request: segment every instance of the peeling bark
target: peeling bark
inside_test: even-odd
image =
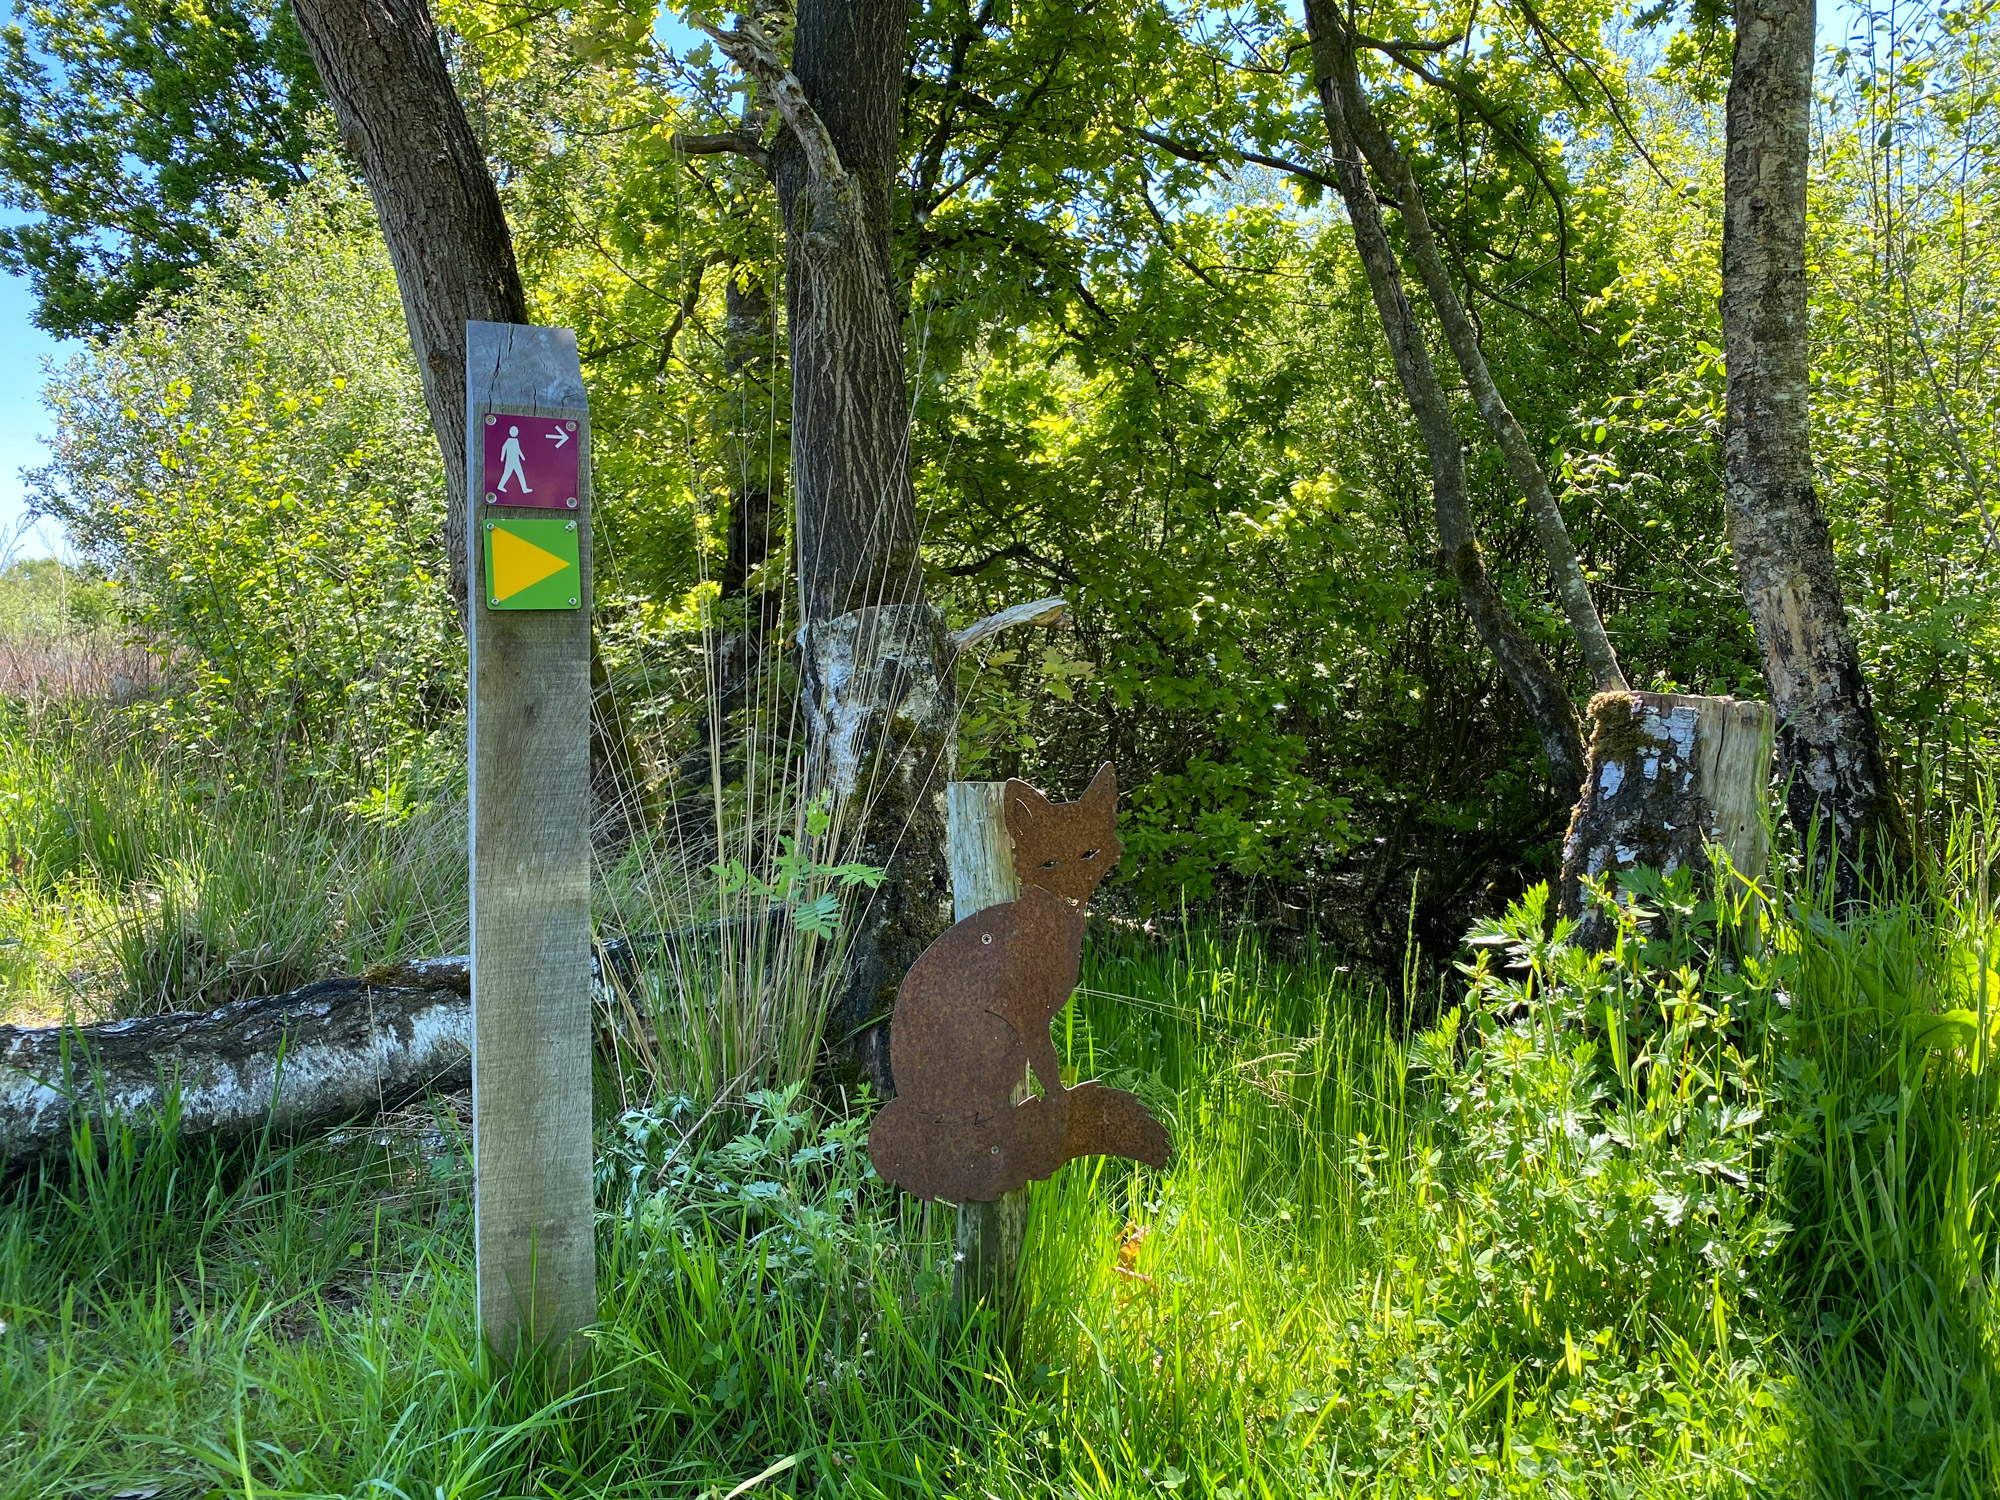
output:
[[[1575,941],[1594,950],[1608,945],[1612,928],[1600,913],[1585,906],[1582,881],[1643,866],[1670,874],[1683,867],[1705,869],[1709,843],[1725,848],[1736,871],[1753,880],[1763,875],[1769,852],[1760,806],[1769,778],[1772,714],[1768,705],[1726,698],[1624,691],[1599,694],[1590,705],[1589,772],[1564,842],[1559,902],[1562,915],[1579,920]]]
[[[179,1135],[237,1142],[267,1131],[281,1137],[316,1131],[392,1109],[429,1090],[460,1090],[470,1086],[471,1017],[461,959],[436,966],[407,965],[382,979],[329,979],[290,993],[235,1001],[212,1011],[154,1016],[98,1026],[0,1030],[0,1169],[10,1173],[69,1151],[76,1122],[115,1119],[141,1128],[157,1124],[176,1103]]]
[[[1443,552],[1472,623],[1526,708],[1549,766],[1551,783],[1567,793],[1582,782],[1584,759],[1576,712],[1565,687],[1541,651],[1522,632],[1485,567],[1471,517],[1462,444],[1420,330],[1403,289],[1401,275],[1349,124],[1349,104],[1340,80],[1353,74],[1351,47],[1345,42],[1345,23],[1325,0],[1311,0],[1307,7],[1317,85],[1341,193],[1397,373],[1430,460],[1434,508]]]
[[[801,628],[800,642],[807,703],[808,785],[832,791],[840,817],[859,823],[851,832],[836,825],[832,837],[843,858],[875,865],[890,873],[879,887],[854,904],[845,941],[845,965],[828,1008],[826,1035],[836,1051],[851,1037],[856,1068],[886,1097],[894,1094],[885,1026],[904,974],[947,924],[951,891],[943,852],[946,827],[945,790],[952,772],[957,711],[948,664],[952,658],[938,611],[922,603],[857,610]]]
[[[1811,841],[1842,905],[1862,897],[1870,870],[1907,863],[1910,834],[1889,778],[1871,698],[1843,601],[1828,524],[1815,490],[1809,434],[1809,341],[1805,243],[1815,5],[1812,0],[1737,0],[1732,78],[1727,101],[1722,316],[1726,360],[1725,489],[1730,545],[1760,650],[1763,675],[1776,713],[1780,772],[1788,778],[1787,816],[1802,841]]]

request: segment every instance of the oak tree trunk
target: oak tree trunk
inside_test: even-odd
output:
[[[801,604],[800,661],[806,696],[808,793],[831,793],[836,811],[830,845],[840,858],[883,867],[887,878],[849,911],[844,960],[825,1026],[834,1061],[849,1059],[885,1094],[892,1092],[885,1024],[904,972],[948,923],[944,795],[953,760],[955,720],[950,651],[940,614],[925,600],[908,448],[909,414],[891,240],[909,0],[800,0],[789,69],[752,19],[710,35],[772,95],[786,126],[771,155],[784,222],[794,537]]]
[[[427,0],[293,0],[294,13],[345,142],[363,172],[397,279],[431,424],[443,459],[447,499],[444,535],[452,593],[462,624],[468,607],[465,508],[466,325],[470,320],[525,325],[529,320],[525,294],[499,194],[453,84]],[[642,756],[612,690],[593,635],[591,755],[593,822],[599,837],[620,843],[646,816],[646,779]]]
[[[1549,766],[1551,784],[1571,796],[1583,777],[1584,755],[1575,709],[1565,686],[1543,654],[1520,629],[1485,566],[1472,520],[1461,440],[1416,319],[1403,290],[1401,274],[1351,128],[1348,89],[1341,80],[1354,77],[1351,45],[1345,40],[1344,21],[1326,0],[1314,0],[1306,6],[1317,85],[1338,183],[1395,367],[1430,460],[1434,507],[1443,553],[1473,624],[1527,710]]]
[[[465,325],[469,320],[522,324],[528,321],[525,297],[504,212],[484,157],[455,91],[426,0],[293,0],[299,28],[328,95],[342,139],[362,169],[395,271],[431,421],[443,457],[447,491],[446,544],[453,594],[463,617],[467,599],[465,515]]]
[[[1865,876],[1883,854],[1893,866],[1907,857],[1909,833],[1890,783],[1872,702],[1842,599],[1828,524],[1815,490],[1809,435],[1809,339],[1805,247],[1811,84],[1815,29],[1815,0],[1736,0],[1734,64],[1727,102],[1722,317],[1727,370],[1725,477],[1729,538],[1776,719],[1780,775],[1788,779],[1787,815],[1800,839],[1812,843],[1843,904],[1863,894]]]

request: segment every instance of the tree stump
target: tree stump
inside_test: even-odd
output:
[[[958,1213],[953,1298],[962,1316],[983,1305],[993,1310],[1004,1341],[1011,1341],[1018,1317],[1018,1283],[1029,1205],[1029,1191],[1025,1186],[994,1201],[961,1204]],[[947,789],[948,852],[954,899],[954,921],[962,920],[985,908],[1017,899],[1022,894],[1004,814],[1003,782],[951,782]],[[1016,1102],[1025,1097],[1030,1087],[1025,1077],[1016,1092]]]
[[[1706,869],[1708,844],[1723,847],[1737,872],[1753,879],[1763,875],[1770,850],[1762,806],[1770,769],[1774,717],[1768,704],[1731,698],[1623,691],[1599,694],[1590,704],[1587,773],[1564,843],[1560,885],[1560,912],[1579,921],[1575,941],[1594,950],[1608,946],[1613,926],[1600,911],[1586,908],[1583,880],[1645,866],[1669,874],[1681,868]]]

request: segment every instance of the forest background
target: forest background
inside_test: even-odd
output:
[[[967,673],[961,771],[1069,784],[1107,755],[1128,779],[1129,898],[1143,910],[1216,904],[1400,952],[1412,897],[1426,946],[1446,950],[1469,914],[1549,872],[1566,795],[1543,787],[1522,715],[1458,610],[1427,522],[1426,481],[1295,79],[1225,69],[1283,14],[1013,12],[949,75],[960,18],[946,6],[917,16],[904,123],[913,177],[897,211],[928,583],[955,623],[1039,593],[1070,598],[1068,627],[988,654]],[[302,774],[339,773],[388,796],[415,752],[448,763],[459,705],[457,644],[436,569],[437,496],[390,272],[286,29],[237,16],[258,82],[195,104],[202,58],[178,82],[192,107],[120,161],[104,155],[122,114],[102,56],[103,99],[25,130],[33,90],[12,95],[16,182],[32,167],[69,197],[14,193],[55,229],[12,231],[16,261],[39,259],[44,324],[96,340],[53,381],[54,462],[34,476],[33,502],[124,590],[132,623],[176,645],[203,722],[256,725]],[[604,655],[668,774],[703,735],[701,630],[782,606],[785,428],[775,203],[753,163],[681,150],[730,125],[732,76],[706,46],[665,47],[648,12],[542,16],[444,10],[462,91],[500,180],[537,320],[577,327],[597,410]],[[1459,47],[1460,65],[1538,132],[1547,185],[1487,146],[1447,90],[1398,96],[1501,386],[1538,437],[1610,633],[1635,684],[1755,696],[1755,657],[1723,544],[1719,476],[1719,59],[1699,24],[1620,28],[1607,16]],[[1852,610],[1904,795],[1920,820],[1970,783],[1994,723],[1992,302],[1991,27],[1973,10],[1913,8],[1867,20],[1825,59],[1813,146],[1814,446]],[[1476,514],[1494,570],[1528,632],[1585,696],[1524,508],[1466,405]],[[729,516],[750,493],[780,522],[729,556]],[[82,13],[41,40],[77,68],[93,57]],[[1591,53],[1540,55],[1570,31],[1593,37]],[[192,150],[204,129],[234,152]]]

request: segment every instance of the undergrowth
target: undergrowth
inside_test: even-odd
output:
[[[864,1120],[801,1086],[816,1010],[750,969],[735,990],[653,980],[617,997],[657,1022],[625,1030],[598,1133],[599,1321],[582,1390],[492,1377],[475,1341],[468,1138],[451,1100],[313,1143],[222,1151],[123,1126],[0,1190],[0,1496],[590,1496],[1989,1495],[2000,1490],[1995,1237],[1995,816],[1965,814],[1923,884],[1859,917],[1835,919],[1807,888],[1633,878],[1608,955],[1571,949],[1538,891],[1474,934],[1452,991],[1386,993],[1316,947],[1278,963],[1254,934],[1195,929],[1166,942],[1101,932],[1056,1038],[1072,1072],[1135,1090],[1169,1123],[1178,1155],[1167,1171],[1085,1161],[1035,1189],[1026,1274],[1032,1304],[1013,1359],[950,1313],[953,1212],[896,1194],[867,1167]],[[10,1008],[84,1016],[202,1004],[462,943],[462,818],[448,769],[391,787],[279,797],[104,732],[105,720],[46,713],[8,725],[0,976]],[[598,914],[628,931],[680,920],[692,877],[630,860],[605,873]]]

